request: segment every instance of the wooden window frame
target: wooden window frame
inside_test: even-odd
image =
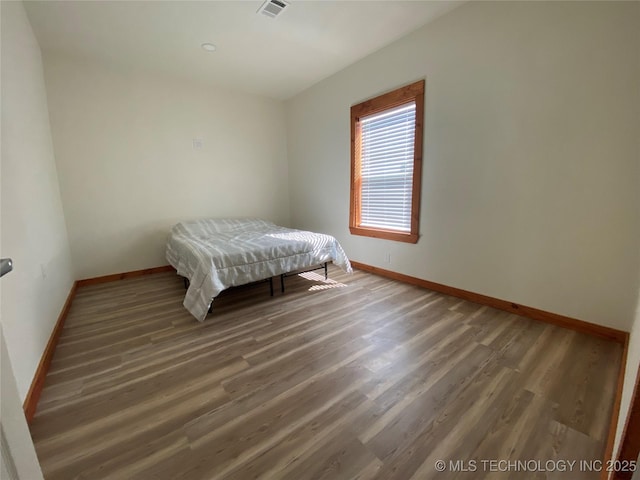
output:
[[[350,217],[349,226],[351,234],[404,242],[416,244],[419,238],[419,219],[422,167],[424,100],[425,80],[421,80],[352,106],[351,110],[351,172]],[[361,165],[360,148],[361,136],[360,118],[364,117],[406,104],[415,101],[416,108],[412,189],[411,222],[410,232],[401,232],[396,230],[367,227],[361,226],[361,187],[362,183],[360,171]]]

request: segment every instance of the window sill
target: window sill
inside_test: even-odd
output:
[[[389,230],[358,227],[350,227],[351,234],[355,235],[364,236],[383,239],[415,244],[418,243],[419,235],[415,233],[405,233]]]

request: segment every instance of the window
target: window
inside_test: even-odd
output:
[[[422,125],[424,113],[424,80],[422,80],[351,107],[351,185],[350,230],[352,234],[416,243],[419,235],[419,217],[422,145]]]

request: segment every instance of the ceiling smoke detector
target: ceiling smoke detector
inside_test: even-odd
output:
[[[267,16],[271,18],[277,17],[285,8],[289,6],[289,3],[283,0],[266,0],[262,5],[257,12]]]

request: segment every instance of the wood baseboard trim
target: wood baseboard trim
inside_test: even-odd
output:
[[[104,283],[142,276],[158,273],[173,271],[176,270],[170,265],[163,266],[133,271],[90,278],[84,279],[78,281],[78,287],[97,284]]]
[[[587,322],[573,318],[522,305],[476,293],[418,278],[357,262],[351,261],[353,268],[365,271],[389,278],[407,283],[488,306],[536,320],[615,341],[624,345],[628,338],[628,333],[620,330]]]
[[[56,322],[37,368],[32,382],[23,404],[23,408],[28,425],[31,423],[36,412],[37,405],[42,392],[46,376],[50,367],[55,350],[66,319],[76,293],[78,286],[78,282],[74,281],[69,293]]]

